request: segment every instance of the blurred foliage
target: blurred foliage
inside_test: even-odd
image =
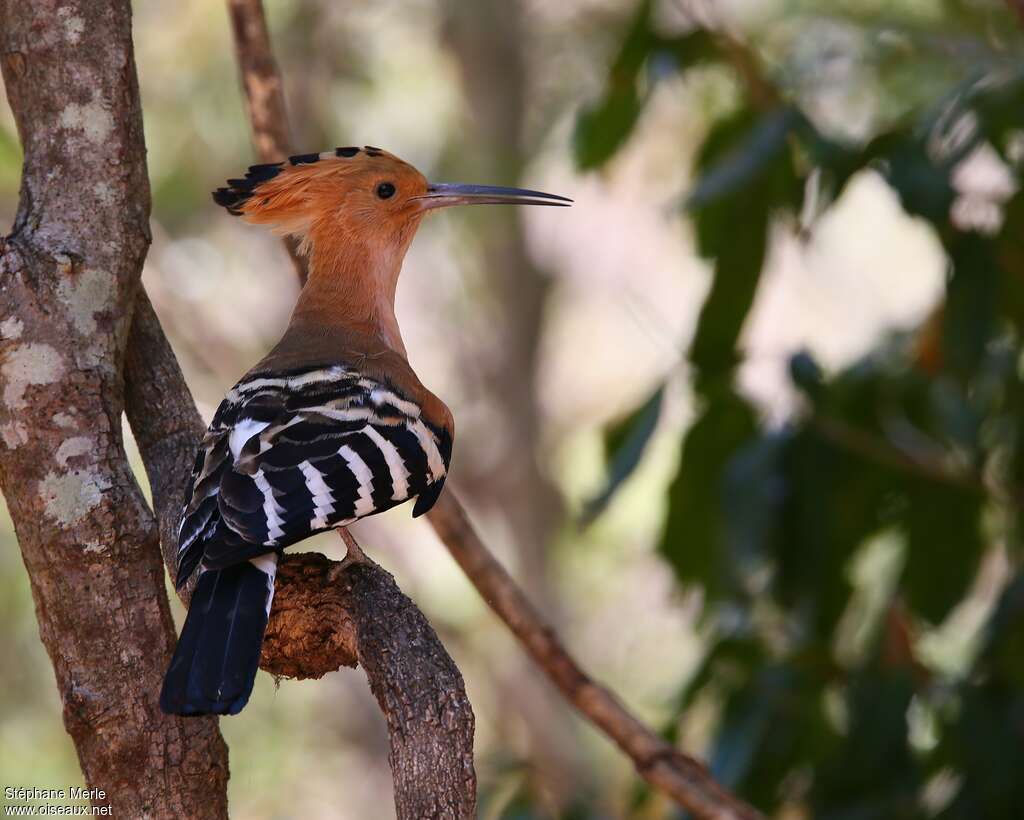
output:
[[[1010,7],[997,3],[928,3],[929,15],[902,6],[873,14],[848,4],[801,4],[802,21],[773,20],[749,40],[694,13],[672,35],[645,0],[629,22],[600,100],[579,115],[574,146],[580,169],[612,162],[637,128],[653,82],[717,71],[732,90],[709,122],[683,208],[714,275],[686,361],[696,394],[696,417],[684,435],[659,550],[681,587],[703,590],[705,660],[681,693],[673,736],[697,700],[717,704],[708,757],[717,777],[768,813],[790,808],[818,818],[1013,818],[1024,804],[1024,781],[1015,770],[1024,739],[1024,580],[1020,549],[1024,475],[1024,196],[1018,188],[1024,148],[1024,37]],[[829,374],[805,351],[792,357],[789,373],[799,406],[784,424],[768,423],[737,387],[742,332],[777,232],[810,232],[856,174],[880,174],[908,214],[928,222],[946,253],[946,296],[920,329],[890,338],[852,366]],[[875,104],[856,134],[814,111],[807,91],[808,39],[826,23],[860,44],[859,87]],[[590,513],[603,509],[641,457],[661,392],[608,434],[608,484]],[[920,649],[969,605],[989,608],[965,658],[943,663]],[[961,189],[956,173],[979,151],[993,156],[1013,180],[1009,193],[985,201]],[[891,544],[895,560],[875,563],[867,578],[856,569]]]

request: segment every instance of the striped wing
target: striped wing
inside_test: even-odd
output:
[[[449,434],[421,418],[419,407],[392,388],[340,366],[280,374],[258,374],[241,381],[223,401],[203,442],[187,496],[179,538],[179,584],[186,580],[200,562],[209,569],[222,568],[272,550],[280,550],[317,532],[341,526],[418,496],[413,515],[426,513],[442,489],[452,451]]]

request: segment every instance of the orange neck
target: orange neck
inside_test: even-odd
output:
[[[406,247],[395,248],[353,241],[318,244],[314,240],[309,255],[309,278],[302,290],[292,316],[291,325],[333,328],[349,336],[353,334],[381,342],[388,348],[408,358],[394,310],[397,283]]]

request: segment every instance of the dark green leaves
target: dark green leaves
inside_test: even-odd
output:
[[[906,44],[864,48],[852,62],[899,54],[901,77],[914,74],[915,48],[929,40],[913,94],[889,93],[884,83],[865,89],[876,111],[861,142],[848,144],[819,132],[809,115],[806,51],[770,42],[771,74],[762,67],[756,46],[697,31],[675,40],[657,34],[651,20],[652,3],[642,2],[631,24],[600,102],[580,116],[576,136],[576,161],[586,169],[603,164],[628,140],[660,69],[710,63],[734,79],[735,105],[725,116],[716,104],[695,160],[695,185],[681,194],[700,254],[712,267],[712,280],[688,355],[695,397],[695,419],[682,438],[679,467],[667,488],[668,511],[658,549],[682,587],[703,589],[707,658],[679,699],[681,714],[708,701],[717,708],[709,759],[717,775],[768,813],[840,818],[1016,818],[1024,799],[1017,763],[1024,743],[1024,583],[1019,579],[1024,533],[1024,197],[1020,190],[1024,153],[1024,38],[1000,29],[999,43],[968,41],[986,29],[969,3],[940,4],[949,31],[916,29]],[[928,225],[946,254],[945,290],[927,317],[883,339],[863,359],[829,372],[804,351],[790,357],[789,375],[800,402],[783,426],[769,426],[735,384],[744,353],[740,341],[774,237],[799,214],[809,230],[858,172],[875,172],[888,184],[907,214]],[[917,640],[966,626],[950,617],[973,594],[984,559],[1004,547],[1015,580],[1002,591],[973,661],[935,663]],[[649,402],[609,437],[609,481],[590,511],[599,511],[638,462],[656,416]],[[980,147],[1001,160],[1015,183],[980,204],[998,219],[971,224],[960,164]],[[802,213],[810,173],[818,193],[813,214]],[[936,91],[929,105],[908,111],[905,102],[929,92]],[[948,48],[949,60],[937,72],[934,55]]]
[[[981,525],[984,498],[982,493],[938,482],[923,480],[908,482],[907,494],[908,505],[905,520],[907,543],[907,559],[902,581],[911,608],[925,618],[937,624],[962,600],[974,579],[983,548]]]
[[[729,559],[721,550],[724,521],[721,499],[725,471],[734,454],[756,434],[756,422],[752,407],[727,387],[718,395],[713,396],[687,434],[683,446],[679,469],[669,489],[669,511],[659,549],[683,583],[699,583],[712,591],[724,588],[730,576]]]
[[[1024,780],[1019,776],[1019,757],[1024,731],[1021,720],[1024,710],[1024,575],[1018,573],[1006,586],[996,605],[983,639],[981,651],[969,677],[958,686],[956,708],[945,711],[941,743],[936,751],[937,763],[959,773],[962,779],[948,808],[939,816],[945,820],[967,820],[978,817],[995,818],[1016,818],[1024,800]]]
[[[576,161],[580,169],[589,169],[604,163],[622,144],[630,134],[642,110],[643,102],[639,88],[640,72],[657,40],[650,29],[652,0],[642,0],[609,73],[604,97],[595,105],[581,112],[577,121],[574,142]]]
[[[862,159],[880,171],[898,195],[905,211],[909,214],[922,217],[936,225],[944,227],[948,221],[955,194],[949,175],[949,168],[935,161],[929,149],[927,136],[901,130],[887,133],[875,139],[864,152]]]
[[[698,250],[703,256],[713,259],[715,273],[710,293],[701,312],[689,358],[696,369],[697,392],[706,393],[713,383],[728,381],[739,358],[736,346],[744,321],[753,302],[767,250],[769,228],[774,212],[798,208],[802,186],[794,169],[788,140],[795,115],[789,111],[777,111],[760,118],[746,109],[718,123],[707,136],[696,163],[702,174],[687,202],[694,215]]]
[[[605,509],[615,492],[638,465],[658,422],[664,395],[664,387],[660,387],[647,401],[626,418],[607,431],[605,441],[606,456],[608,463],[606,483],[602,490],[586,503],[581,518],[581,526],[587,526]]]
[[[687,203],[694,212],[699,252],[714,260],[712,289],[701,311],[690,355],[702,409],[684,441],[679,470],[669,490],[670,508],[660,549],[684,583],[701,583],[710,593],[727,590],[737,568],[734,559],[723,550],[725,529],[723,497],[727,472],[740,451],[756,437],[758,424],[753,409],[732,387],[735,366],[740,360],[737,344],[743,324],[752,304],[764,263],[772,214],[798,204],[801,186],[794,169],[788,139],[795,118],[789,111],[779,111],[760,118],[746,109],[718,123],[709,133],[697,158],[702,174]]]
[[[918,817],[918,793],[920,774],[910,748],[907,715],[914,691],[913,680],[908,670],[887,666],[878,658],[875,663],[851,678],[846,691],[844,736],[835,753],[822,761],[814,784],[811,802],[815,805],[814,816],[824,818],[856,817],[865,820],[911,820]]]
[[[651,0],[642,0],[629,26],[618,54],[610,69],[603,97],[581,112],[577,120],[573,141],[576,163],[580,169],[592,169],[604,164],[624,143],[631,133],[653,88],[662,77],[676,70],[682,71],[709,58],[713,53],[712,37],[702,30],[669,39],[658,34],[653,27]]]

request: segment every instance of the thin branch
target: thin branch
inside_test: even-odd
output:
[[[671,746],[627,710],[613,693],[588,678],[511,577],[487,549],[450,486],[443,493],[428,516],[435,531],[487,603],[518,638],[530,656],[576,709],[610,737],[633,761],[640,776],[701,818],[720,820],[755,820],[762,815],[717,784],[702,764]],[[236,39],[241,66],[256,64],[277,72],[276,64],[246,53],[255,41],[262,56],[271,53],[261,0],[228,0],[233,15],[239,15],[235,30],[262,32],[259,38]],[[287,122],[280,122],[273,133],[287,133]],[[268,126],[252,121],[254,135]],[[279,78],[270,85],[278,90],[283,86]],[[285,117],[283,100],[277,109]]]
[[[255,150],[261,164],[283,161],[292,152],[282,79],[273,55],[268,29],[261,0],[228,0],[228,7],[240,73],[245,95]],[[298,243],[289,236],[283,240],[301,284],[307,277],[306,260],[298,251]]]
[[[247,108],[257,154],[262,162],[281,161],[289,154],[291,140],[289,136],[282,79],[272,52],[264,11],[260,0],[228,0],[228,7],[236,49],[236,53],[247,102]]]
[[[616,743],[632,760],[641,776],[699,817],[744,820],[761,817],[759,813],[736,798],[715,782],[703,764],[674,748],[629,712],[612,692],[592,680],[580,667],[506,571],[487,549],[450,487],[442,495],[428,516],[433,527],[454,558],[491,608],[505,623],[548,677],[577,709]]]

